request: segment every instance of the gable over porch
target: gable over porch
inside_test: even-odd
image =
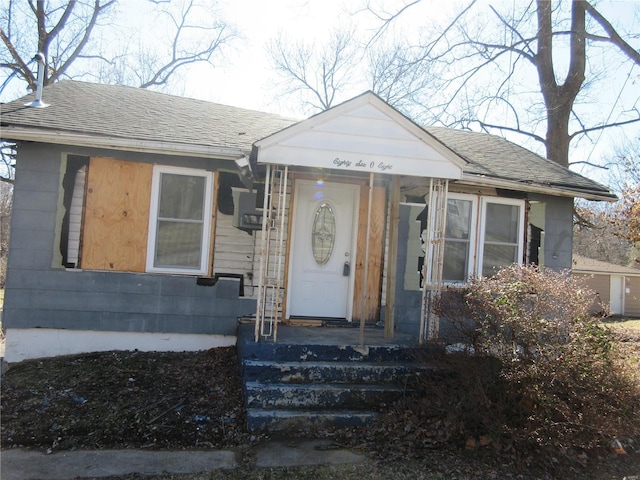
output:
[[[252,159],[255,169],[265,165],[264,210],[256,330],[256,341],[260,335],[277,337],[277,325],[280,320],[333,317],[360,322],[360,344],[364,343],[364,322],[379,320],[382,296],[386,297],[386,335],[393,336],[393,306],[400,191],[403,178],[425,178],[426,193],[438,207],[430,210],[431,238],[441,237],[446,213],[447,181],[461,179],[465,161],[430,134],[398,112],[372,93],[368,92],[338,106],[287,128],[255,143]],[[438,260],[442,255],[442,241],[439,248],[429,249],[430,278],[438,285]],[[388,284],[383,293],[383,276]]]

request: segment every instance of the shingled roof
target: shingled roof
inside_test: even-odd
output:
[[[295,119],[188,98],[170,95],[133,87],[96,84],[66,80],[44,87],[43,102],[49,105],[45,108],[28,108],[24,104],[35,98],[33,94],[15,101],[2,105],[0,121],[3,139],[13,139],[10,127],[41,129],[43,133],[53,131],[112,138],[181,145],[195,145],[221,148],[249,153],[254,142],[294,123]]]
[[[137,150],[162,151],[169,154],[188,154],[224,158],[237,158],[250,152],[254,143],[298,122],[291,118],[131,87],[97,84],[67,80],[45,87],[43,97],[46,108],[31,108],[24,105],[34,98],[33,94],[0,106],[0,134],[4,140],[25,140]],[[544,192],[602,200],[616,200],[608,188],[559,165],[505,139],[493,135],[436,127],[426,127],[426,131],[469,163],[464,168],[463,181],[472,184],[490,185],[515,190]]]
[[[427,131],[468,162],[464,169],[465,178],[471,181],[485,178],[491,182],[502,181],[519,184],[525,192],[534,186],[557,188],[576,191],[576,197],[587,193],[615,200],[616,196],[606,187],[501,137],[484,133],[458,130],[441,127],[424,127]]]
[[[636,276],[640,276],[640,269],[636,269],[605,262],[593,259],[579,255],[573,254],[573,271],[576,272],[592,274],[615,274]]]

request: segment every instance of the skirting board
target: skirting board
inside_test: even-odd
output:
[[[232,346],[236,344],[236,336],[156,333],[116,332],[34,328],[30,329],[6,329],[5,362],[12,363],[30,359],[101,351],[120,350],[161,351],[196,351],[219,347]]]

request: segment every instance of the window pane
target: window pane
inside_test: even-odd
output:
[[[446,238],[463,239],[469,239],[472,202],[467,200],[450,199],[449,198],[447,208]]]
[[[472,204],[471,200],[453,199],[449,198],[447,206],[447,217],[445,239],[443,270],[443,281],[454,282],[462,282],[466,280],[468,269]]]
[[[326,203],[322,203],[318,208],[316,212],[312,228],[312,249],[315,261],[320,266],[326,265],[331,257],[335,243],[336,229],[335,215],[330,205]]]
[[[446,241],[444,251],[443,274],[443,281],[456,282],[461,282],[466,281],[468,254],[469,244],[468,242],[458,242]]]
[[[486,244],[484,245],[482,275],[485,276],[491,276],[495,274],[499,268],[509,265],[517,261],[516,257],[519,246]]]
[[[162,173],[161,178],[159,214],[159,218],[174,219],[203,220],[203,214],[205,191],[205,178],[201,176],[193,176]]]
[[[518,242],[519,211],[519,207],[515,205],[511,205],[492,203],[487,203],[486,208],[486,217],[485,242],[501,242],[514,244]]]
[[[159,221],[158,226],[156,246],[156,255],[154,265],[156,267],[181,267],[199,269],[201,256],[201,245],[203,229],[202,223],[192,223],[163,221]]]

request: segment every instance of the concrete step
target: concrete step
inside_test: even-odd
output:
[[[266,384],[258,382],[246,382],[244,388],[246,408],[278,409],[307,409],[311,410],[348,409],[354,410],[363,409],[374,409],[382,404],[394,402],[402,398],[406,390],[401,386],[389,384],[329,384],[325,383],[301,384]]]
[[[397,345],[381,346],[333,345],[299,344],[293,344],[262,342],[244,341],[238,343],[238,351],[243,359],[258,359],[266,361],[293,362],[319,361],[364,362],[410,362],[414,360],[413,350]]]
[[[293,410],[271,409],[255,409],[249,408],[247,412],[247,424],[250,431],[287,431],[303,430],[308,431],[315,428],[321,429],[331,427],[357,427],[371,425],[375,419],[377,413],[365,411],[339,410]]]
[[[414,363],[366,362],[345,362],[307,361],[285,362],[268,360],[246,359],[243,364],[243,379],[248,382],[257,381],[264,383],[309,383],[313,382],[324,383],[393,383],[402,384],[406,382],[409,377],[420,373],[425,375],[429,374],[429,369]]]

